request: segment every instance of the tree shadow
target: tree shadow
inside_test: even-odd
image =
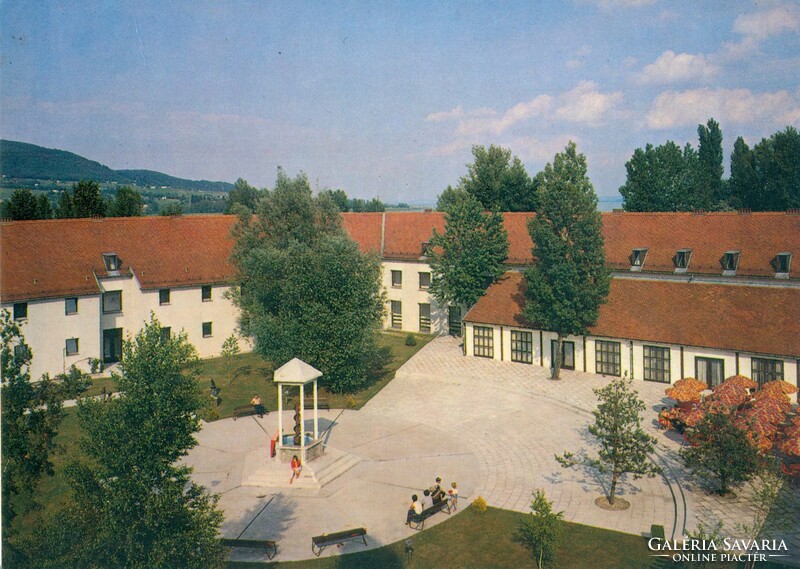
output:
[[[387,547],[381,547],[362,552],[357,552],[345,554],[338,556],[333,567],[336,569],[371,569],[375,568],[388,569],[400,569],[406,566],[406,562],[405,557],[398,552],[395,547],[389,546]]]
[[[387,372],[387,368],[394,358],[390,346],[384,346],[376,349],[371,356],[368,365],[365,382],[361,389],[365,389],[381,380]]]
[[[228,381],[228,386],[232,385],[235,380],[244,375],[253,373],[255,367],[251,364],[239,365],[230,375],[230,379]]]

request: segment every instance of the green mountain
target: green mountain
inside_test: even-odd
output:
[[[166,186],[171,188],[215,192],[226,192],[234,188],[233,184],[222,182],[186,180],[170,176],[160,172],[145,170],[113,170],[97,162],[63,150],[49,149],[32,144],[7,140],[0,140],[0,173],[6,179],[57,180],[67,182],[89,179],[103,183],[114,182],[125,184],[134,184],[138,186]]]

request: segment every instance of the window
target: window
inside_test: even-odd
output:
[[[724,360],[715,358],[695,357],[695,377],[699,380],[705,382],[710,389],[721,384],[724,379]]]
[[[162,305],[166,305],[170,304],[170,289],[160,289],[159,292],[159,304]]]
[[[770,262],[777,275],[788,276],[791,266],[792,253],[778,253],[775,258]]]
[[[108,272],[115,272],[120,270],[121,264],[119,258],[116,254],[112,253],[102,254],[105,267]]]
[[[430,304],[426,303],[419,303],[419,328],[420,332],[430,333],[431,329],[431,308]]]
[[[673,258],[673,262],[676,270],[676,272],[685,272],[687,269],[691,258],[692,250],[690,249],[679,249]]]
[[[771,359],[759,358],[751,358],[752,374],[752,379],[760,385],[767,382],[775,380],[783,380],[783,361]]]
[[[493,334],[494,330],[492,327],[474,326],[473,333],[474,355],[480,357],[493,358]]]
[[[161,327],[161,331],[162,337],[165,340],[169,340],[171,337],[171,327]]]
[[[621,342],[597,340],[595,342],[596,368],[596,373],[606,375],[617,376],[621,376]]]
[[[212,335],[212,322],[203,322],[202,325],[202,334],[204,338],[211,337]]]
[[[739,257],[740,251],[726,251],[720,261],[723,271],[723,275],[728,276],[732,276],[735,272],[737,268],[738,264]]]
[[[419,290],[427,290],[430,288],[431,280],[431,272],[419,272]]]
[[[511,358],[513,362],[532,364],[533,360],[533,336],[531,332],[519,331],[511,330]]]
[[[638,248],[632,250],[632,254],[629,258],[631,265],[631,270],[635,271],[637,270],[641,270],[641,268],[644,264],[646,257],[648,249],[646,248]]]
[[[574,353],[574,342],[562,340],[561,369],[574,370],[575,368]],[[557,352],[557,340],[551,340],[551,367],[553,367],[555,363],[555,356]]]
[[[103,313],[114,313],[122,311],[122,291],[110,291],[103,294]]]
[[[670,383],[670,352],[669,348],[665,348],[652,346],[644,346],[644,380],[666,383]]]
[[[79,350],[79,340],[76,338],[66,339],[66,348],[65,346],[66,355],[69,356],[77,355]]]
[[[201,291],[202,301],[204,302],[211,301],[212,299],[212,289],[211,285],[203,285]]]
[[[21,303],[15,303],[13,306],[13,316],[14,320],[20,320],[27,319],[28,313],[28,305],[25,301]]]
[[[401,301],[396,301],[392,300],[391,303],[391,327],[395,329],[402,329],[402,305]]]
[[[78,314],[78,298],[65,298],[65,315]]]
[[[391,270],[391,286],[394,288],[402,288],[402,271],[398,270]]]
[[[460,337],[462,333],[461,310],[459,306],[448,306],[448,330],[449,334],[456,337]]]

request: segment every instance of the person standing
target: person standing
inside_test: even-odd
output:
[[[448,491],[448,499],[450,503],[450,507],[454,510],[457,510],[458,494],[457,482],[452,482],[451,487]]]

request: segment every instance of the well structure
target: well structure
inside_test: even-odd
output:
[[[277,387],[278,411],[278,428],[279,434],[276,444],[276,460],[283,462],[290,462],[293,455],[297,455],[303,463],[321,456],[324,451],[323,441],[319,437],[318,412],[318,379],[323,373],[298,358],[294,358],[279,368],[275,370],[273,380]],[[291,389],[299,388],[299,402],[294,421],[299,422],[299,432],[285,433],[283,423],[283,396],[284,388]],[[305,432],[305,398],[306,388],[310,383],[312,391],[313,432]]]

